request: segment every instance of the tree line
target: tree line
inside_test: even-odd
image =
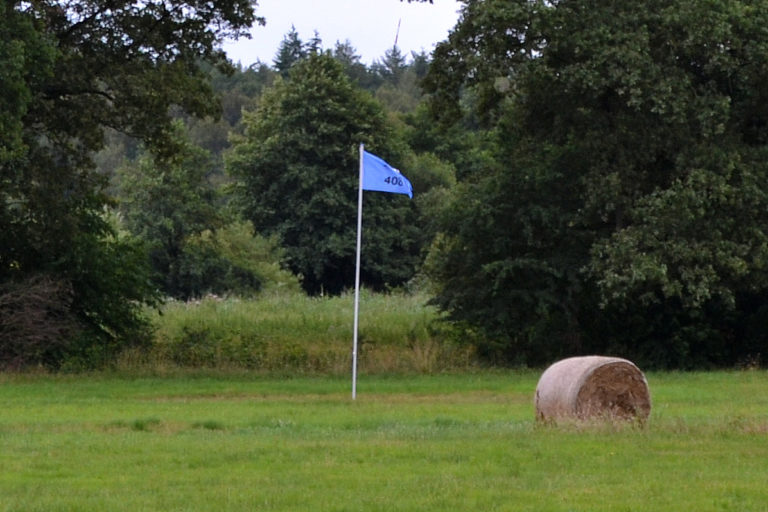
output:
[[[458,337],[476,345],[488,362],[537,366],[568,355],[599,353],[629,357],[649,367],[688,368],[760,363],[766,353],[768,255],[766,145],[768,134],[765,79],[768,49],[761,36],[768,11],[765,1],[688,2],[661,0],[640,6],[597,0],[464,0],[458,23],[432,54],[403,55],[396,46],[369,66],[363,63],[349,40],[325,49],[319,33],[305,43],[294,29],[284,36],[272,63],[232,64],[219,49],[221,38],[241,35],[260,19],[249,1],[181,2],[7,2],[1,51],[0,150],[0,361],[5,366],[40,364],[56,367],[68,360],[100,365],[128,345],[148,343],[150,334],[142,310],[169,297],[186,299],[210,293],[250,296],[277,290],[339,295],[353,284],[358,142],[404,171],[414,185],[414,200],[386,194],[365,194],[363,281],[374,290],[427,289]]]

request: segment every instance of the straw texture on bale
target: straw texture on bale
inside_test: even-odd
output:
[[[549,421],[568,418],[577,419],[603,418],[608,419],[635,419],[643,421],[648,418],[651,408],[650,394],[645,376],[632,362],[619,358],[599,356],[587,356],[570,358],[554,363],[542,374],[537,385],[535,398],[536,416],[538,420]]]

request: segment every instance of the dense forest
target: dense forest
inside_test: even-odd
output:
[[[761,363],[768,352],[768,36],[768,1],[650,1],[640,5],[594,0],[464,0],[458,23],[433,53],[404,54],[396,45],[371,64],[363,63],[350,40],[326,45],[319,34],[305,42],[294,29],[286,34],[271,63],[230,63],[219,47],[223,38],[241,36],[260,21],[257,4],[248,0],[47,1],[6,3],[0,22],[0,252],[0,366],[40,364],[54,368],[70,357],[101,365],[126,347],[147,343],[150,335],[144,311],[168,298],[187,300],[211,293],[256,298],[265,293],[341,294],[353,286],[357,195],[357,147],[360,142],[403,172],[413,184],[415,198],[367,192],[362,273],[365,286],[377,291],[427,290],[457,337],[477,346],[485,359],[495,364],[540,365],[559,357],[595,353],[619,355],[656,368],[697,368]]]

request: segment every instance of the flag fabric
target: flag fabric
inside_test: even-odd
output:
[[[368,152],[363,150],[363,160],[362,164],[363,170],[362,189],[365,190],[404,194],[412,198],[413,193],[410,181],[396,169],[392,167],[384,160]]]

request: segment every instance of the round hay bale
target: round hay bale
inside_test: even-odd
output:
[[[569,418],[582,420],[593,418],[616,419],[636,419],[643,422],[649,417],[651,406],[650,394],[645,376],[632,362],[621,358],[598,356],[567,358],[553,364],[542,374],[537,385],[535,397],[536,417],[542,421],[552,421]]]

